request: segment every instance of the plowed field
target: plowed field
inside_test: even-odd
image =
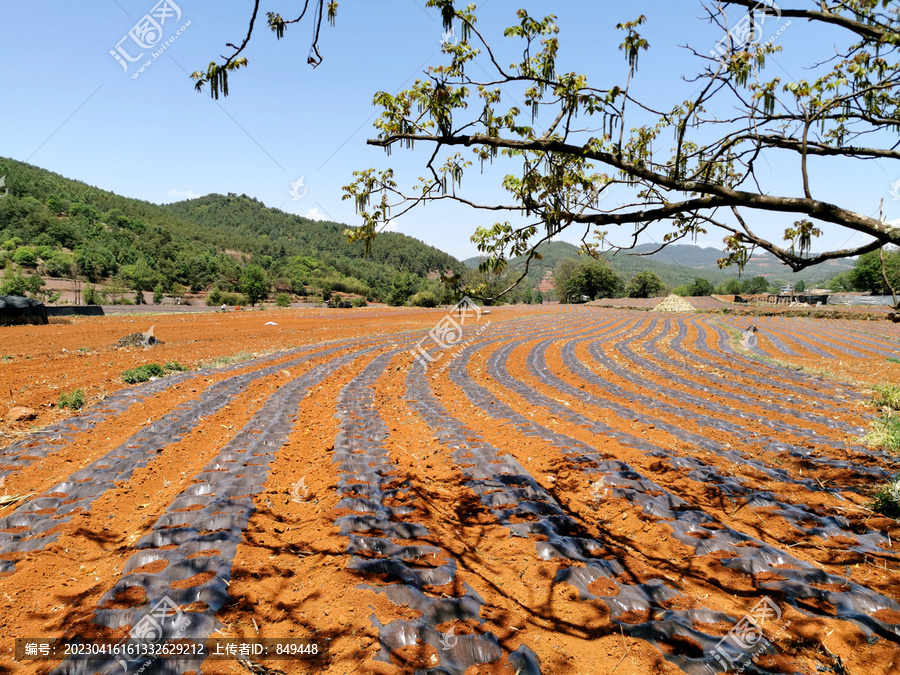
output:
[[[900,381],[900,331],[890,322],[651,313],[596,307],[548,306],[463,315],[442,310],[322,310],[67,319],[66,323],[5,328],[0,335],[0,410],[28,405],[38,418],[1,427],[0,450],[2,492],[19,498],[0,509],[0,673],[123,673],[594,673],[707,675],[720,672],[886,675],[900,671],[900,531],[897,522],[869,511],[872,490],[900,471],[896,457],[859,444],[876,411],[867,404],[872,384]],[[320,638],[328,653],[317,660],[31,660],[15,658],[14,638],[128,638],[152,617],[165,638]],[[128,387],[120,373],[139,364],[174,361],[193,369]],[[151,349],[113,347],[119,337],[153,326],[161,344]],[[83,388],[88,406],[76,413],[54,407],[61,393]],[[208,367],[216,358],[237,356],[226,366]]]

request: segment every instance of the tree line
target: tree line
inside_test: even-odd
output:
[[[575,303],[598,299],[623,297],[642,298],[658,297],[669,291],[677,295],[688,297],[698,297],[714,295],[741,295],[778,294],[787,286],[797,293],[807,290],[805,282],[801,280],[793,284],[782,278],[768,279],[762,276],[740,279],[732,278],[715,285],[707,279],[698,277],[693,282],[668,289],[656,273],[650,270],[641,270],[626,283],[605,260],[591,259],[585,263],[573,258],[564,258],[557,263],[553,273],[557,300],[566,303]],[[824,284],[824,288],[833,292],[864,292],[876,295],[890,295],[900,288],[900,249],[884,249],[858,256],[853,269],[838,274]]]

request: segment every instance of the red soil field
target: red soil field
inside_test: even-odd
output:
[[[895,673],[900,665],[900,531],[897,521],[870,511],[872,491],[898,473],[897,458],[859,442],[877,412],[869,403],[872,384],[900,381],[900,331],[891,322],[656,313],[590,306],[506,307],[464,317],[446,310],[292,310],[65,318],[44,326],[13,326],[0,331],[0,414],[25,405],[37,418],[0,426],[0,474],[7,497],[0,519],[0,673],[99,672],[308,673],[719,673]],[[317,638],[328,654],[316,660],[158,660],[154,662],[17,660],[15,638],[125,639],[163,603],[170,611],[153,615],[166,638]],[[192,368],[142,385],[125,386],[120,373],[142,364],[176,362]],[[118,338],[151,328],[162,345],[116,349]],[[83,389],[87,406],[79,412],[56,408],[61,394]]]

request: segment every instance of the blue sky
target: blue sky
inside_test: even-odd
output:
[[[358,224],[351,201],[341,201],[342,189],[357,169],[395,167],[400,184],[409,186],[422,172],[432,148],[395,149],[391,157],[364,142],[374,136],[372,96],[378,90],[394,92],[412,83],[425,67],[441,63],[442,26],[436,12],[423,8],[424,0],[341,0],[336,27],[323,27],[320,46],[324,61],[316,70],[306,64],[313,24],[292,25],[279,43],[265,26],[265,10],[293,14],[297,1],[264,1],[253,42],[244,53],[251,66],[231,76],[230,97],[216,100],[194,91],[189,74],[230,51],[224,44],[243,40],[252,3],[246,1],[202,2],[175,0],[182,17],[171,17],[163,26],[164,41],[176,37],[159,57],[135,79],[136,63],[126,72],[110,54],[156,0],[99,0],[89,3],[0,1],[0,46],[5,59],[0,72],[0,153],[126,196],[162,203],[210,193],[244,193],[287,212]],[[662,108],[689,97],[697,88],[679,75],[696,72],[690,56],[677,45],[688,43],[704,52],[714,47],[722,31],[698,18],[703,10],[699,2],[486,1],[479,10],[479,28],[497,46],[501,64],[512,63],[521,48],[501,35],[521,5],[537,16],[553,13],[559,16],[562,70],[585,72],[596,87],[621,82],[626,70],[614,25],[645,13],[650,20],[643,30],[652,47],[641,59],[636,88]],[[882,199],[887,219],[900,218],[900,203],[890,193],[900,171],[887,161],[860,167],[813,165],[814,187],[820,194],[874,216]],[[393,226],[463,259],[478,252],[468,239],[476,226],[493,224],[491,214],[440,204],[414,211]],[[780,37],[787,51],[769,66],[788,80],[804,76],[795,56],[830,53],[831,45],[795,21]],[[462,187],[476,202],[508,202],[498,185],[511,166],[498,164],[481,174],[473,166]],[[796,167],[786,161],[762,168],[763,180],[779,191],[797,190]],[[779,232],[790,223],[765,215],[756,223],[762,231]],[[830,230],[824,244],[843,245],[848,235]],[[712,232],[699,243],[718,245],[722,237]],[[139,51],[129,39],[121,43],[130,55]],[[302,177],[303,186],[294,199],[289,190]],[[613,192],[609,203],[628,195]],[[861,235],[845,245],[862,244]],[[573,232],[562,238],[577,241]]]

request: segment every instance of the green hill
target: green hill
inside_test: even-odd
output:
[[[460,262],[451,256],[414,238],[398,233],[381,233],[374,241],[367,259],[363,258],[363,246],[361,242],[349,244],[344,232],[348,225],[332,222],[314,221],[267,207],[255,198],[230,194],[226,196],[212,194],[197,199],[175,203],[162,207],[184,220],[188,220],[201,226],[205,240],[220,247],[272,256],[281,254],[282,246],[289,255],[349,259],[356,267],[369,268],[373,265],[386,265],[394,269],[424,276],[432,272],[452,270],[460,273],[464,268]]]
[[[117,286],[147,291],[158,288],[167,293],[180,285],[198,292],[214,286],[224,291],[240,291],[242,270],[248,265],[259,265],[274,289],[304,294],[309,286],[318,291],[344,290],[379,299],[388,295],[393,278],[404,271],[420,278],[414,282],[424,286],[424,278],[432,272],[465,270],[457,259],[413,238],[395,232],[378,235],[369,258],[364,257],[362,244],[349,244],[343,234],[344,224],[312,221],[268,207],[247,195],[213,195],[165,206],[124,197],[16,160],[0,158],[0,177],[5,177],[6,192],[0,201],[0,268],[14,261],[12,274],[29,273],[99,282],[115,277]]]

